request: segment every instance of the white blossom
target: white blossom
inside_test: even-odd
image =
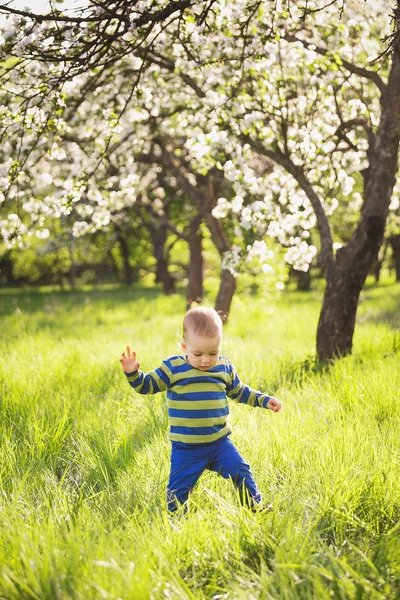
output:
[[[313,245],[308,245],[305,241],[301,241],[298,245],[294,245],[289,248],[286,253],[284,259],[288,264],[292,265],[295,270],[307,272],[311,263],[313,259],[316,255],[317,251],[316,247]]]
[[[241,261],[241,249],[237,246],[233,246],[232,250],[224,253],[221,262],[221,268],[229,270],[234,276],[238,276],[238,267]]]
[[[90,225],[85,221],[77,221],[73,223],[72,231],[72,235],[75,237],[80,237],[86,234],[90,229]]]
[[[217,200],[217,204],[212,211],[212,215],[217,219],[222,219],[226,217],[229,211],[232,207],[230,202],[226,199],[226,198],[222,197]]]
[[[37,238],[42,239],[46,239],[50,237],[50,231],[46,228],[41,230],[36,230],[36,232],[35,234]]]

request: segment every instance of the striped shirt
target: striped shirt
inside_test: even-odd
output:
[[[228,419],[229,415],[228,397],[239,403],[247,404],[256,407],[266,408],[270,397],[262,392],[254,390],[240,381],[235,368],[227,358],[220,357],[216,365],[206,371],[199,370],[190,365],[184,356],[173,356],[163,361],[160,367],[146,374],[140,370],[132,373],[125,373],[129,383],[139,394],[153,394],[166,391],[169,422],[169,437],[171,441],[193,444],[200,444],[213,442],[227,435],[231,432]]]

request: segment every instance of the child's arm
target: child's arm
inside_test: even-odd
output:
[[[123,352],[120,361],[129,383],[138,393],[145,394],[154,394],[168,389],[170,382],[170,377],[171,373],[164,361],[160,367],[146,374],[139,370],[140,368],[140,364],[136,358],[136,351],[131,353],[129,345],[126,350],[126,354]]]
[[[227,387],[227,396],[239,403],[243,403],[255,407],[260,407],[269,409],[275,412],[279,412],[281,408],[281,404],[279,400],[257,390],[251,388],[240,380],[235,368],[232,364],[231,378],[231,382]]]

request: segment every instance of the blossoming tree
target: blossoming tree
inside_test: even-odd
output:
[[[224,46],[215,44],[212,60],[217,64],[218,75],[214,77],[212,113],[218,128],[229,131],[247,148],[273,161],[278,168],[266,178],[246,178],[240,164],[227,163],[221,167],[229,171],[237,195],[249,189],[263,197],[266,213],[273,216],[267,232],[274,237],[290,237],[291,245],[286,258],[300,267],[314,257],[316,249],[307,245],[308,231],[315,223],[320,239],[319,257],[327,282],[317,333],[317,350],[319,358],[324,361],[351,351],[359,295],[382,241],[398,167],[398,153],[400,130],[400,50],[398,44],[397,24],[400,19],[400,8],[395,9],[394,20],[395,30],[391,40],[391,57],[369,64],[385,50],[379,36],[390,31],[386,4],[378,2],[372,7],[348,1],[344,20],[340,20],[331,6],[309,15],[302,23],[288,12],[273,15],[280,28],[274,41],[270,40],[271,16],[265,12],[259,16],[257,35],[250,38],[241,70],[235,60],[236,50],[229,38]],[[358,211],[358,219],[349,241],[335,252],[334,234],[329,216],[338,205],[338,199],[353,195],[353,202],[346,205]],[[187,38],[186,43],[203,47],[201,33],[197,32],[197,41]],[[293,236],[293,224],[300,225],[302,218],[304,234]],[[219,15],[218,28],[227,31],[226,15]],[[242,212],[245,224],[251,214],[251,206]],[[255,206],[256,220],[261,217],[258,201]],[[222,199],[222,213],[230,206]],[[273,202],[274,192],[279,198],[278,204]],[[356,183],[362,193],[354,190]]]

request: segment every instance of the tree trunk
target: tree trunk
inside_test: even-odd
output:
[[[380,249],[377,257],[375,261],[374,259],[371,269],[371,273],[374,277],[375,278],[375,282],[378,283],[380,279],[381,270],[385,259],[387,250],[388,242],[389,241],[385,240]]]
[[[187,304],[190,309],[192,302],[201,303],[203,298],[203,265],[202,242],[202,234],[200,228],[202,218],[199,216],[194,219],[190,225],[190,230],[188,238],[190,257],[187,273],[188,280],[187,293]]]
[[[156,225],[149,227],[154,251],[154,256],[156,260],[156,278],[155,276],[156,283],[161,283],[165,295],[170,295],[174,292],[175,282],[171,274],[169,273],[168,254],[166,250],[167,231],[165,226]]]
[[[210,232],[213,241],[222,259],[226,253],[231,250],[229,242],[222,227],[221,222],[212,215],[212,211],[216,204],[216,199],[217,195],[215,187],[219,185],[218,178],[216,182],[213,175],[209,175],[207,179],[207,184],[204,195],[204,204],[199,208]],[[224,324],[227,322],[232,301],[236,288],[236,277],[227,269],[222,269],[220,282],[220,286],[215,303],[215,309],[219,312]]]
[[[236,287],[236,279],[232,273],[227,269],[223,269],[221,275],[220,286],[218,294],[215,303],[215,310],[220,314],[223,324],[227,322],[231,304]]]
[[[385,225],[398,166],[398,153],[400,134],[400,48],[395,46],[392,65],[386,90],[382,97],[382,112],[378,129],[368,153],[369,165],[364,177],[364,200],[359,221],[352,237],[348,244],[337,252],[336,259],[327,272],[327,283],[317,331],[317,352],[319,360],[323,362],[351,352],[357,307],[360,293],[366,278],[377,255],[383,240]]]
[[[400,234],[398,234],[390,237],[390,243],[392,247],[392,253],[396,276],[396,282],[400,281]]]
[[[221,273],[220,286],[215,303],[215,308],[220,314],[224,324],[227,322],[231,304],[236,288],[236,277],[227,269],[222,269]],[[230,248],[229,243],[221,226],[218,220],[214,218],[210,212],[205,216],[208,227],[211,233],[212,239],[218,250],[222,259],[226,251],[229,252]]]
[[[69,237],[68,242],[68,250],[70,259],[71,267],[70,265],[69,275],[68,273],[71,288],[74,289],[76,285],[76,280],[77,270],[74,256],[73,247],[73,238],[72,233]]]
[[[352,349],[352,344],[355,325],[356,314],[360,293],[373,260],[366,248],[365,255],[359,247],[355,249],[347,247],[338,251],[336,261],[331,274],[328,278],[317,330],[317,352],[320,362],[326,362],[338,356],[349,354]]]
[[[296,280],[297,284],[297,290],[300,291],[310,291],[311,287],[311,267],[306,271],[300,271],[293,269],[293,274]]]
[[[142,219],[148,229],[150,234],[153,247],[153,254],[156,261],[156,266],[155,281],[162,284],[164,294],[170,295],[174,292],[175,286],[175,280],[169,272],[169,252],[167,246],[167,239],[168,229],[167,225],[156,220],[150,211],[150,220]]]
[[[160,254],[161,255],[156,256],[157,263],[156,270],[156,282],[162,284],[163,291],[165,295],[170,295],[174,292],[175,286],[175,282],[173,276],[169,273],[168,266],[168,262],[164,256]]]
[[[0,284],[4,285],[4,286],[13,284],[17,282],[13,275],[13,262],[11,258],[11,250],[6,250],[0,258]]]
[[[133,281],[133,273],[132,268],[130,264],[129,257],[129,249],[128,244],[125,237],[121,235],[120,231],[117,231],[117,237],[120,247],[123,264],[124,281],[127,286],[131,285]]]

